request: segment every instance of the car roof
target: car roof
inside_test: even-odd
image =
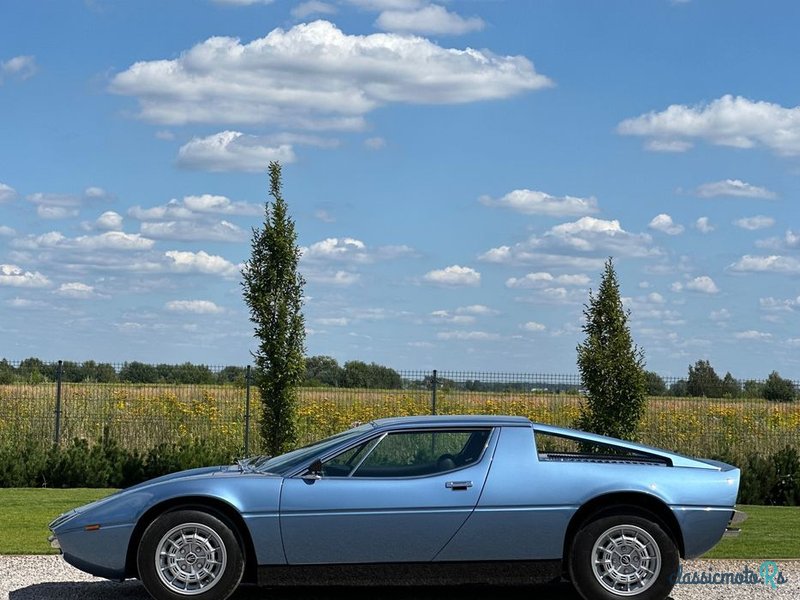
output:
[[[434,427],[449,426],[525,426],[529,427],[533,424],[527,417],[500,415],[426,415],[420,416],[393,417],[377,419],[372,422],[375,427],[409,427],[430,426]]]

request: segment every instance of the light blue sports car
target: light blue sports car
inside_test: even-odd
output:
[[[504,416],[431,416],[380,419],[280,456],[248,458],[235,465],[195,469],[157,478],[61,515],[50,524],[51,541],[69,563],[89,573],[111,579],[139,578],[156,600],[224,600],[245,580],[265,585],[298,584],[537,582],[567,577],[585,599],[663,599],[669,594],[681,557],[696,557],[711,549],[742,516],[734,510],[740,475],[738,468],[719,462],[695,459],[638,444]]]

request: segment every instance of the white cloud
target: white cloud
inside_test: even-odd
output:
[[[371,150],[380,150],[386,147],[387,144],[385,139],[381,137],[371,137],[364,140],[364,145]]]
[[[762,240],[758,240],[756,244],[757,247],[779,252],[789,249],[795,249],[800,248],[800,234],[796,234],[791,230],[787,230],[784,237],[773,237]]]
[[[546,330],[546,326],[540,323],[533,321],[529,321],[520,326],[521,328],[529,332],[541,332]]]
[[[536,72],[532,63],[524,56],[499,56],[487,51],[446,49],[423,38],[393,34],[347,35],[330,22],[316,21],[308,24],[299,24],[289,30],[275,29],[265,37],[243,44],[236,38],[212,37],[184,52],[176,59],[138,62],[114,77],[110,86],[111,92],[138,97],[142,119],[165,124],[207,123],[279,123],[283,126],[298,127],[353,129],[363,127],[363,114],[388,103],[439,104],[461,103],[506,98],[523,92],[551,86],[550,80]]]
[[[602,259],[598,258],[587,259],[587,255],[601,256],[638,257],[658,256],[661,252],[652,246],[652,237],[647,234],[635,234],[625,231],[618,220],[604,220],[586,216],[576,221],[555,226],[541,236],[533,235],[526,241],[512,247],[506,246],[491,249],[482,255],[479,259],[489,262],[512,264],[536,264],[542,266],[562,266],[583,269],[596,269],[599,264],[602,268]]]
[[[123,224],[123,217],[114,211],[105,211],[95,222],[95,226],[97,229],[106,230],[121,231]]]
[[[5,61],[0,62],[0,86],[3,82],[4,76],[12,76],[24,80],[33,76],[36,72],[38,68],[36,64],[35,57],[30,55],[19,55]]]
[[[649,224],[649,228],[659,231],[669,235],[680,235],[684,230],[684,226],[674,223],[670,215],[662,213],[652,219]]]
[[[772,297],[760,298],[759,301],[760,306],[763,310],[775,312],[792,312],[799,308],[800,308],[800,296],[795,298],[785,299],[780,299]]]
[[[240,273],[239,267],[220,256],[216,255],[211,255],[203,251],[196,252],[186,251],[168,251],[163,255],[167,258],[170,269],[177,272],[190,273],[198,273],[222,276],[225,277],[238,277]]]
[[[746,330],[748,331],[737,332],[734,336],[736,339],[743,340],[760,341],[764,341],[768,340],[772,338],[772,334],[755,330]]]
[[[498,199],[494,199],[488,196],[483,196],[478,200],[486,206],[507,208],[523,214],[535,214],[551,216],[581,216],[596,213],[598,208],[596,199],[592,197],[584,198],[569,196],[557,197],[544,192],[526,189],[518,189],[511,192]]]
[[[354,5],[362,9],[378,11],[389,10],[393,9],[400,10],[412,10],[424,5],[428,0],[344,0],[349,4]]]
[[[10,237],[16,235],[16,231],[12,228],[8,226],[4,225],[0,225],[0,236],[6,236]]]
[[[312,15],[329,15],[337,13],[337,9],[334,5],[318,0],[309,0],[294,7],[291,11],[292,16],[298,19],[304,19]]]
[[[449,311],[443,310],[432,311],[430,315],[435,322],[442,322],[457,325],[473,324],[476,320],[476,316],[465,314],[451,314]]]
[[[555,276],[547,272],[536,272],[527,274],[521,278],[508,278],[505,284],[507,288],[519,288],[523,289],[540,288],[555,285],[584,286],[589,284],[590,278],[583,274],[579,274],[571,275],[567,274]]]
[[[146,250],[152,248],[155,242],[138,234],[132,234],[116,231],[111,231],[96,235],[87,235],[74,238],[69,238],[58,232],[54,231],[37,236],[30,235],[25,238],[15,240],[13,244],[15,247],[32,250],[45,249],[72,250],[110,250],[129,251]]]
[[[335,217],[328,211],[324,209],[316,209],[313,214],[314,218],[326,223],[332,223],[336,221]]]
[[[466,306],[459,307],[455,309],[456,314],[483,316],[490,316],[498,314],[498,311],[482,304],[475,304]]]
[[[756,186],[737,179],[728,179],[719,181],[706,183],[701,185],[695,190],[695,194],[700,197],[708,198],[717,197],[734,197],[764,199],[773,199],[777,197],[777,194],[763,187]]]
[[[718,310],[714,310],[709,314],[709,318],[713,321],[717,322],[729,320],[732,315],[730,311],[725,308],[723,308]]]
[[[80,282],[70,282],[68,283],[61,284],[55,293],[61,296],[76,299],[89,299],[97,296],[94,287]]]
[[[185,196],[183,199],[183,205],[190,210],[200,213],[247,216],[253,216],[260,215],[264,208],[260,205],[251,204],[244,202],[234,202],[224,196],[218,195],[204,194],[199,196],[195,195]]]
[[[380,260],[394,259],[399,257],[413,255],[413,249],[405,245],[393,245],[370,248],[362,241],[354,238],[344,237],[342,238],[328,238],[314,243],[307,247],[300,247],[303,261],[311,263],[334,262],[344,262],[358,264],[365,264]]]
[[[79,210],[77,209],[58,206],[51,206],[41,205],[37,207],[37,214],[41,219],[56,220],[72,218],[79,214]]]
[[[240,227],[225,220],[217,222],[166,221],[162,222],[142,222],[140,230],[143,236],[156,240],[197,241],[229,242],[234,243],[248,240],[248,233]]]
[[[314,271],[304,272],[304,275],[309,282],[325,285],[330,285],[344,287],[354,285],[360,281],[360,274],[348,271],[338,270],[334,272],[320,271]]]
[[[755,215],[757,216],[743,218],[733,221],[735,225],[743,229],[750,230],[758,230],[771,227],[776,223],[774,218],[762,215]]]
[[[685,149],[691,147],[692,140],[700,139],[716,145],[740,148],[765,147],[780,155],[800,155],[800,107],[788,108],[773,103],[726,95],[707,104],[699,104],[695,106],[673,105],[661,112],[652,112],[620,122],[618,132],[624,135],[634,135],[649,138],[651,147],[654,142],[668,148],[673,144],[683,144]]]
[[[169,130],[160,130],[156,131],[154,135],[157,139],[165,141],[171,141],[176,138],[175,134]]]
[[[430,271],[424,275],[423,280],[429,283],[445,286],[477,286],[480,284],[481,276],[479,272],[469,267],[464,267],[457,265],[453,265],[442,269]]]
[[[684,152],[692,148],[693,144],[691,142],[676,140],[650,140],[646,142],[645,147],[648,151],[658,152],[679,153]]]
[[[697,219],[694,226],[697,230],[704,234],[714,231],[715,227],[710,224],[709,218],[704,216]]]
[[[224,309],[211,301],[205,300],[174,300],[166,303],[165,308],[170,311],[175,312],[180,312],[198,314],[218,314],[224,312]]]
[[[685,284],[685,289],[692,291],[708,294],[715,294],[719,292],[719,288],[710,276],[699,276],[692,279]]]
[[[275,0],[212,0],[212,2],[222,5],[241,6],[248,6],[258,4],[266,5],[271,3]]]
[[[17,198],[17,194],[14,188],[4,183],[0,182],[0,203],[7,202],[11,201]]]
[[[386,31],[423,34],[424,35],[460,35],[481,30],[486,26],[483,20],[478,17],[470,17],[466,18],[449,11],[445,7],[433,4],[414,10],[388,10],[381,13],[376,22],[377,27]]]
[[[437,333],[436,337],[441,340],[477,341],[481,341],[496,340],[500,338],[499,334],[482,331],[444,331]]]
[[[739,272],[768,272],[790,274],[796,274],[800,273],[800,259],[788,256],[777,255],[763,256],[745,255],[729,267],[731,270]]]
[[[38,271],[33,272],[25,271],[16,265],[8,264],[0,264],[0,286],[6,286],[28,288],[39,288],[48,287],[51,283],[49,279]]]
[[[318,323],[323,326],[329,326],[342,327],[347,326],[350,322],[349,318],[343,317],[331,317],[329,318],[319,318],[315,320]]]
[[[334,261],[358,263],[365,263],[370,262],[371,258],[367,250],[366,244],[362,241],[354,238],[344,237],[346,238],[328,238],[314,243],[307,247],[301,247],[301,252],[303,260],[313,262],[330,261]]]
[[[271,161],[277,161],[283,164],[294,162],[296,158],[292,145],[284,144],[274,146],[266,145],[260,138],[235,131],[223,131],[203,138],[195,137],[179,149],[177,161],[178,166],[189,169],[206,170],[214,172],[233,171],[264,172]]]

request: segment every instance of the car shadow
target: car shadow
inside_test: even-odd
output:
[[[242,585],[230,600],[253,600],[265,598],[272,600],[333,600],[344,596],[352,600],[373,600],[377,598],[389,600],[440,600],[456,590],[460,598],[485,598],[489,596],[501,597],[505,600],[581,600],[574,588],[568,583],[504,586],[496,585],[430,586],[421,587],[411,586],[351,586],[321,587],[317,586],[260,588],[253,585]],[[134,581],[119,583],[103,581],[99,582],[58,582],[37,584],[9,592],[9,600],[109,600],[149,600],[150,598],[141,583]]]

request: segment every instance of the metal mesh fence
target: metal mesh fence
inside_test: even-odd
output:
[[[41,363],[31,360],[14,363],[0,360],[0,448],[21,448],[25,443],[60,444],[78,437],[91,443],[110,439],[127,449],[145,451],[162,443],[201,440],[233,455],[259,453],[260,399],[245,367],[218,367],[179,365]],[[501,414],[524,415],[538,422],[573,427],[586,400],[579,376],[572,375],[389,370],[377,378],[341,379],[343,387],[311,381],[299,390],[296,423],[301,445],[350,427],[353,423],[391,416],[436,414]],[[689,396],[698,392],[698,382],[675,378],[651,379],[650,394],[639,430],[639,441],[684,453],[705,456],[728,454],[739,456],[752,452],[768,454],[787,446],[800,447],[800,401],[778,401],[765,399],[767,382],[726,380],[699,382],[704,396]],[[793,395],[797,396],[797,383],[785,382]]]

